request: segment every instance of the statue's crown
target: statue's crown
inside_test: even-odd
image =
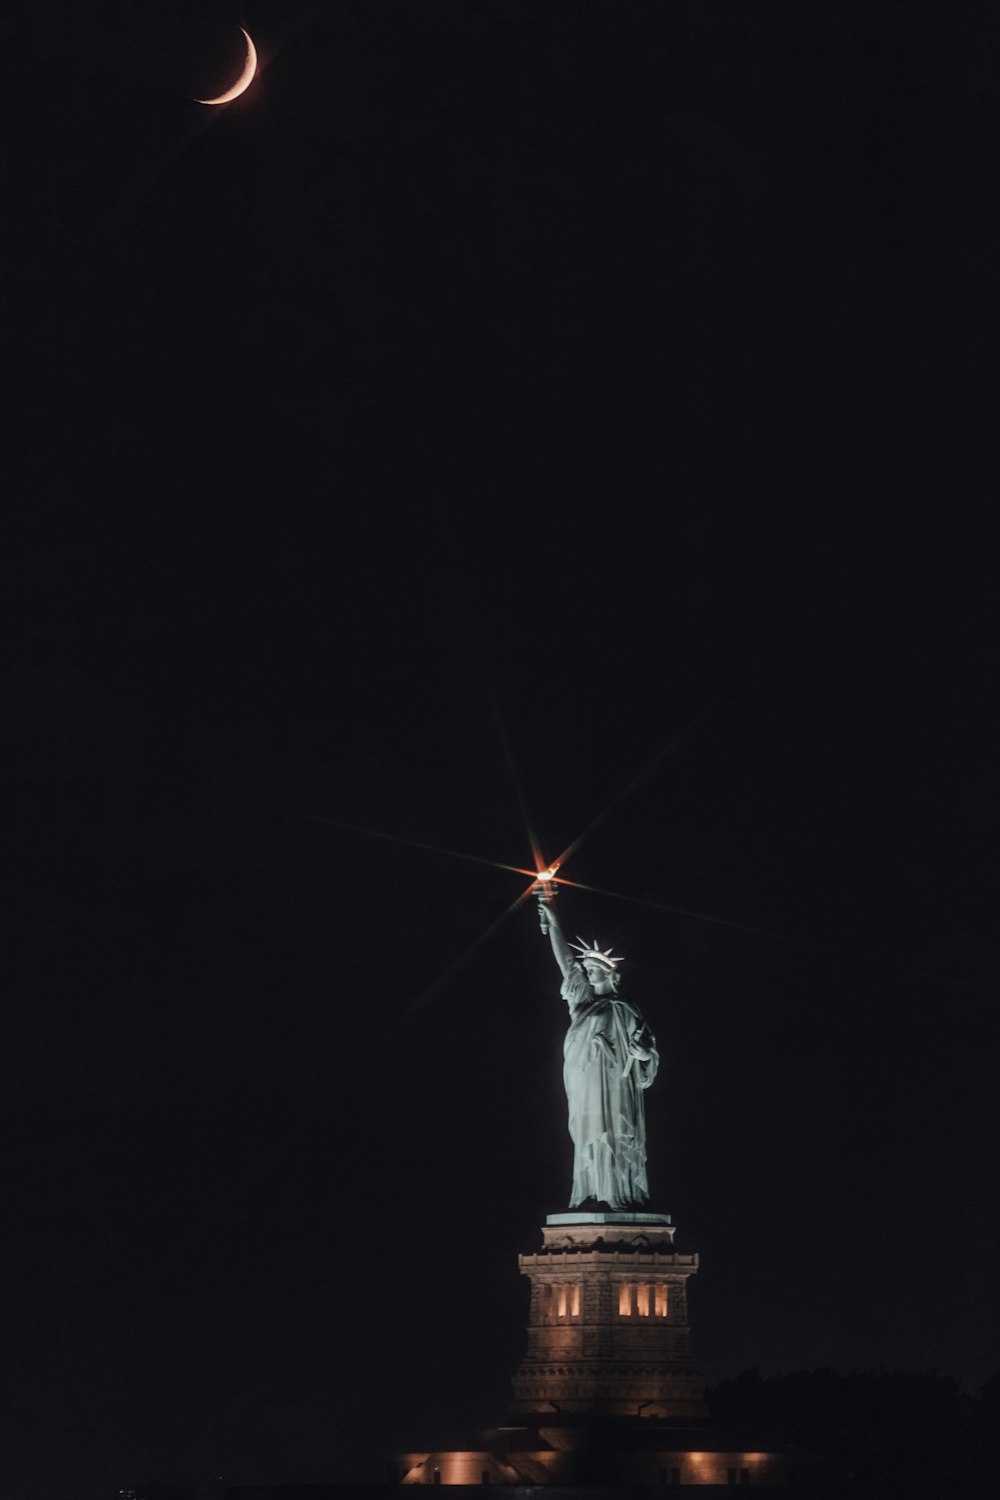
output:
[[[589,959],[598,962],[612,971],[616,970],[618,964],[623,961],[622,957],[613,956],[611,948],[605,951],[600,949],[595,942],[588,946],[580,938],[570,945],[578,952],[581,961]]]

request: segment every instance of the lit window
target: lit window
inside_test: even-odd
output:
[[[638,1284],[636,1289],[637,1293],[637,1312],[640,1317],[648,1317],[650,1313],[650,1288],[648,1284]]]
[[[570,1314],[572,1318],[580,1318],[581,1302],[581,1292],[580,1283],[574,1283],[571,1288],[571,1299]]]
[[[565,1285],[560,1284],[557,1289],[558,1294],[557,1315],[560,1319],[567,1317],[567,1289]]]
[[[627,1283],[622,1283],[619,1287],[619,1317],[630,1317],[632,1310],[632,1286]]]
[[[658,1317],[667,1317],[667,1288],[666,1284],[659,1284],[654,1287],[655,1299],[655,1315]]]

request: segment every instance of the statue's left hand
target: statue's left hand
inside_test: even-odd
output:
[[[650,1051],[641,1044],[642,1031],[638,1028],[629,1039],[628,1046],[630,1055],[641,1062],[649,1061],[652,1055]]]

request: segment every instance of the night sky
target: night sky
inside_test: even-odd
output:
[[[395,1449],[503,1421],[528,1306],[515,1255],[537,1248],[541,1217],[567,1206],[571,1161],[560,1072],[565,1006],[531,903],[484,937],[525,888],[529,822],[549,859],[591,829],[564,867],[563,925],[626,956],[624,992],[646,1012],[664,1062],[648,1101],[652,1199],[703,1263],[691,1295],[695,1354],[709,1381],[745,1369],[938,1367],[974,1389],[997,1371],[997,775],[994,440],[999,18],[970,0],[910,7],[901,31],[873,6],[820,0],[339,0],[331,4],[45,0],[9,22],[3,357],[7,367],[2,688],[8,866],[3,1225],[3,1496],[98,1495],[152,1476],[182,1484],[381,1478]],[[252,90],[226,110],[195,105],[239,72],[245,24],[263,64]]]

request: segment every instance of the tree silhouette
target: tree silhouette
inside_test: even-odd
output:
[[[853,1493],[883,1497],[934,1493],[967,1496],[987,1493],[987,1483],[996,1470],[1000,1378],[994,1377],[975,1398],[964,1392],[954,1378],[936,1371],[872,1370],[842,1374],[829,1369],[806,1370],[765,1377],[752,1368],[708,1391],[711,1419],[721,1424],[747,1426],[798,1457],[811,1487],[821,1490],[849,1488]]]

